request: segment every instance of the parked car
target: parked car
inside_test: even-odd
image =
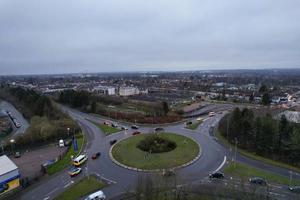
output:
[[[110,123],[106,121],[102,124],[106,125],[110,125]]]
[[[163,131],[165,130],[161,127],[159,127],[155,128],[155,130],[156,132]]]
[[[137,131],[136,131],[131,134],[133,135],[138,135],[142,133],[138,131]]]
[[[88,196],[85,200],[105,200],[106,198],[106,197],[102,190],[100,190],[98,191],[93,193],[89,195]]]
[[[140,128],[136,125],[132,125],[131,128],[133,129],[137,129]]]
[[[112,123],[111,126],[115,128],[119,127],[118,126],[118,124],[114,123]]]
[[[209,112],[208,116],[210,117],[215,116],[215,112]]]
[[[128,130],[128,127],[124,126],[122,126],[121,129],[124,130]]]
[[[101,152],[98,152],[92,155],[92,159],[94,160],[101,156]]]
[[[175,175],[175,171],[172,169],[164,169],[162,172],[162,176],[165,176],[166,177]]]
[[[110,145],[112,145],[116,143],[118,141],[116,140],[111,140],[110,143]]]
[[[82,169],[78,167],[72,167],[68,172],[68,174],[72,177],[74,177],[81,173]]]
[[[293,187],[289,187],[289,189],[291,192],[300,193],[300,186],[291,186]]]
[[[15,152],[14,157],[16,158],[20,158],[21,157],[21,153],[19,152]]]
[[[249,180],[250,183],[254,184],[263,185],[267,185],[267,184],[266,180],[260,177],[251,177]]]
[[[224,178],[224,174],[220,172],[216,172],[209,174],[209,178],[214,179],[223,179]]]

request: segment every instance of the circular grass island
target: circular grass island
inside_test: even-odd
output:
[[[188,163],[193,160],[199,155],[200,149],[199,145],[193,140],[187,137],[180,135],[172,133],[161,133],[157,134],[143,134],[132,136],[121,141],[117,143],[112,147],[111,152],[113,159],[119,163],[128,167],[136,168],[144,170],[156,170],[170,168],[174,168]]]

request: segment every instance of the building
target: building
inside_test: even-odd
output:
[[[120,87],[119,90],[119,95],[122,96],[130,96],[139,94],[139,89],[135,87]]]
[[[116,89],[114,87],[102,86],[97,86],[92,89],[92,90],[94,93],[108,95],[115,95],[116,93]]]
[[[20,183],[19,178],[20,180],[20,175],[18,167],[5,155],[1,156],[0,157],[0,195],[4,193],[19,187]]]

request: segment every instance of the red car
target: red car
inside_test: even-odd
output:
[[[98,152],[92,155],[92,159],[94,160],[101,156],[101,152]]]
[[[138,131],[137,131],[136,131],[131,134],[133,135],[138,135],[142,133]]]

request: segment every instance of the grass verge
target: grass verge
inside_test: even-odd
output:
[[[47,170],[47,173],[50,175],[56,174],[55,173],[60,171],[67,167],[71,162],[71,156],[73,155],[75,157],[81,153],[82,147],[84,143],[84,138],[83,134],[79,134],[81,135],[75,138],[77,138],[77,142],[79,151],[77,152],[75,152],[73,148],[73,143],[70,147],[68,151],[63,157],[63,158],[52,165],[49,166]]]
[[[245,179],[247,179],[251,177],[261,177],[266,179],[268,183],[269,182],[272,182],[281,184],[288,185],[290,184],[289,178],[284,176],[279,175],[263,170],[258,169],[253,167],[251,167],[245,164],[240,163],[236,163],[236,166],[233,162],[229,162],[231,163],[224,168],[224,172],[233,176]],[[293,179],[291,184],[293,185],[298,185],[300,184],[300,180],[297,180]]]
[[[151,170],[156,169],[172,168],[173,167],[179,166],[192,160],[198,155],[201,150],[198,144],[193,140],[184,136],[179,135],[171,133],[160,133],[159,135],[164,138],[172,141],[176,143],[177,147],[173,150],[168,152],[160,153],[154,153],[150,154],[147,152],[143,151],[136,147],[139,142],[145,138],[147,134],[142,134],[130,137],[126,139],[121,141],[114,146],[112,150],[112,154],[114,158],[119,162],[127,166],[143,169]]]
[[[300,173],[300,168],[286,164],[287,163],[284,163],[270,159],[254,154],[256,153],[249,152],[245,150],[238,148],[238,151],[240,154],[253,159],[264,162],[268,164],[283,168],[284,168]],[[216,136],[224,145],[228,146],[231,145],[222,134],[218,131],[216,132]]]
[[[98,180],[97,179],[95,176],[90,176],[89,178],[87,177],[84,178],[70,187],[57,197],[56,196],[55,200],[70,200],[79,199],[91,193],[101,189],[105,187],[106,185],[102,182]]]
[[[109,135],[120,131],[120,129],[113,127],[109,126],[111,125],[106,125],[102,124],[89,120],[87,121],[89,121],[98,127],[105,135]]]
[[[194,123],[186,126],[186,128],[192,130],[196,130],[200,124],[202,124],[203,121],[198,121]]]

